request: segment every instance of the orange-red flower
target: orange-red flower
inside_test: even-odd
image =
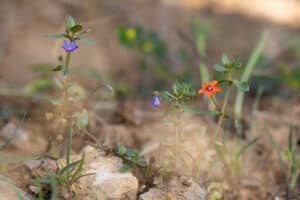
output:
[[[198,90],[198,93],[201,94],[205,94],[209,97],[210,97],[216,92],[222,91],[221,90],[221,88],[217,86],[217,83],[219,83],[215,80],[214,80],[210,82],[203,82],[202,87],[202,88]]]

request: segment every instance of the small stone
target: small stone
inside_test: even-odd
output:
[[[18,127],[15,123],[11,122],[8,122],[0,131],[0,137],[7,141],[10,141],[9,145],[10,144],[16,148],[21,150],[24,152],[28,152],[32,153],[36,152],[40,152],[44,151],[47,146],[47,141],[43,138],[39,136],[34,135],[30,132],[24,130]]]
[[[161,183],[162,182],[160,177],[154,177],[153,184],[156,186],[160,185]]]
[[[184,179],[182,182],[183,185],[189,187],[192,185],[193,181],[191,178],[186,178],[188,179]]]
[[[149,191],[141,195],[140,196],[138,200],[166,200],[167,198],[166,199],[167,194],[163,191],[157,188],[151,188]]]
[[[37,186],[31,185],[30,184],[29,189],[34,195],[37,195],[39,192],[39,187]]]
[[[42,160],[40,159],[36,159],[34,160],[29,160],[24,162],[26,163],[24,163],[27,168],[32,171],[33,170],[37,169],[41,166],[42,162]]]
[[[205,190],[190,178],[184,177],[176,177],[174,176],[169,180],[165,183],[166,188],[168,188],[167,192],[159,188],[152,188],[147,192],[141,195],[140,194],[139,200],[171,200],[175,199],[186,200],[205,200],[206,193]],[[190,185],[188,187],[182,183],[184,182],[182,181],[187,181],[186,185]]]
[[[25,149],[24,144],[27,144],[29,140],[29,138],[28,133],[17,127],[13,122],[9,122],[1,129],[0,134],[1,137],[6,140],[11,140],[11,144],[20,149]]]
[[[55,160],[47,158],[43,158],[41,159],[37,159],[25,161],[25,163],[24,163],[27,168],[32,171],[41,168],[44,170],[49,171],[56,171],[57,169],[58,168]]]
[[[95,149],[94,147],[90,145],[87,145],[83,147],[85,148],[82,149],[82,153],[86,153],[84,154],[90,153],[96,150]]]
[[[26,200],[30,200],[26,197],[25,192],[22,191],[22,190],[15,186],[13,182],[9,179],[5,177],[0,175],[0,200],[17,200],[21,199],[17,196],[20,195]]]
[[[133,176],[130,172],[122,173],[119,170],[122,165],[122,161],[120,158],[111,156],[104,156],[100,151],[94,151],[87,154],[85,163],[85,170],[82,174],[92,174],[79,179],[74,188],[76,195],[77,199],[92,200],[121,200],[126,199],[131,200],[135,200],[137,195],[138,187],[138,182],[137,178]]]
[[[42,159],[42,163],[41,167],[46,171],[56,171],[58,168],[56,161],[52,159],[47,158],[43,158],[45,159]]]

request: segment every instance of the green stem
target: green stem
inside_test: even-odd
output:
[[[214,105],[217,110],[219,109],[219,107],[214,97],[215,96],[211,96],[209,99],[213,102]]]
[[[65,67],[66,68],[64,72],[65,77],[66,76],[68,72],[69,68],[69,65],[71,56],[71,52],[67,52],[66,54]]]
[[[64,78],[63,91],[64,89],[64,105],[67,105],[68,101],[68,73],[70,60],[71,56],[71,52],[67,52],[66,55],[65,65]],[[70,157],[72,142],[73,131],[72,128],[72,121],[71,123],[67,123],[67,133],[66,150],[66,164],[69,165],[70,163]]]
[[[231,85],[229,85],[226,92],[224,102],[222,107],[221,114],[219,118],[217,127],[215,135],[217,136],[220,130],[222,123],[223,122],[227,107],[228,103],[229,96],[230,92]]]
[[[176,155],[175,162],[175,169],[179,168],[178,167],[178,159],[181,159],[181,152],[182,148],[181,144],[182,140],[182,123],[181,116],[182,112],[180,108],[177,108],[176,111],[176,116],[175,133],[175,151]]]
[[[73,134],[72,125],[70,125],[70,126],[67,131],[68,131],[66,147],[66,165],[69,165],[70,163],[71,145],[72,147],[72,138]]]

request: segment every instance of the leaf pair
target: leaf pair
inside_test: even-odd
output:
[[[117,154],[122,157],[123,161],[123,165],[121,166],[120,171],[124,172],[135,166],[141,167],[144,168],[148,166],[140,157],[139,152],[135,150],[127,148],[123,145],[122,144],[118,144],[117,147]]]
[[[88,33],[92,30],[88,28],[84,30],[82,25],[80,24],[76,24],[74,19],[72,16],[68,16],[67,18],[66,27],[66,33],[54,34],[48,35],[49,38],[57,39],[66,38],[64,39],[69,39],[70,41],[75,40],[81,40],[88,44],[90,44],[94,43],[94,40],[87,38],[82,35]],[[56,68],[59,69],[59,67]],[[57,71],[59,71],[58,69]]]

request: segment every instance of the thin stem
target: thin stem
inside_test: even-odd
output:
[[[178,158],[181,159],[181,151],[182,149],[181,144],[183,135],[182,134],[182,129],[181,110],[179,107],[177,110],[176,108],[177,113],[176,114],[176,118],[175,131],[176,135],[175,142],[175,154],[176,152],[175,161],[175,168],[178,168]]]
[[[65,67],[66,68],[64,72],[64,80],[63,84],[64,96],[64,100],[63,105],[66,106],[67,106],[68,102],[68,95],[69,97],[68,90],[68,73],[70,60],[71,56],[71,52],[67,52],[66,54]],[[72,128],[72,121],[71,123],[67,123],[67,133],[66,150],[66,164],[69,165],[70,163],[70,157],[72,142],[73,131]]]
[[[68,128],[67,138],[66,149],[66,165],[69,165],[70,163],[71,145],[72,147],[72,138],[73,134],[72,125],[69,127]]]
[[[71,52],[67,52],[66,55],[65,68],[66,68],[64,74],[65,75],[68,73],[70,60],[71,56]]]
[[[231,85],[229,85],[226,92],[224,102],[222,107],[221,114],[219,118],[217,127],[215,135],[217,136],[218,135],[223,122],[227,107],[228,103],[229,96],[230,92],[230,89]]]
[[[218,111],[219,107],[214,97],[215,96],[211,96],[209,99],[212,101]]]

